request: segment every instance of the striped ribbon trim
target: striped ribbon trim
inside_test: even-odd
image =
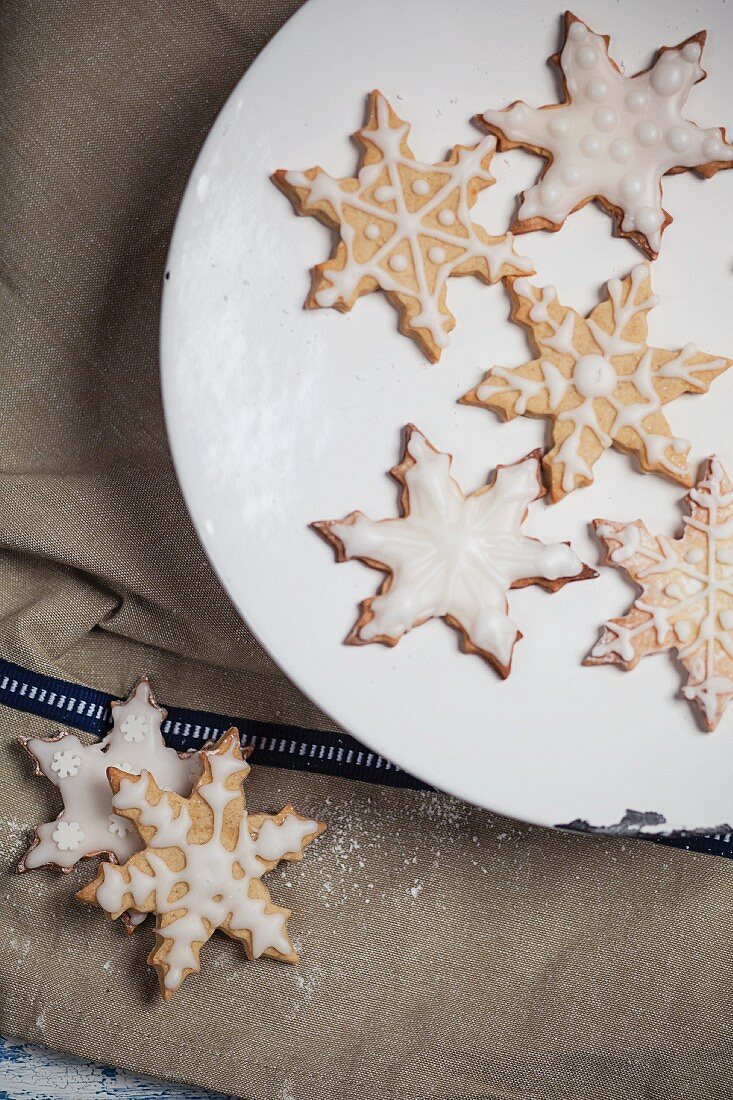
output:
[[[344,777],[400,788],[430,790],[428,786],[346,735],[316,731],[289,725],[260,722],[251,719],[171,707],[161,729],[168,744],[180,751],[197,748],[218,737],[233,724],[239,729],[242,744],[256,749],[256,764]],[[102,737],[111,725],[110,703],[117,697],[104,692],[33,672],[7,661],[0,660],[0,704]],[[724,831],[707,834],[683,832],[655,835],[631,831],[629,835],[684,849],[733,858],[733,834]],[[586,827],[579,831],[594,831]]]
[[[238,727],[242,744],[256,749],[256,762],[262,765],[332,774],[401,788],[428,789],[426,785],[348,736],[282,724],[260,722],[246,718],[170,707],[161,728],[167,743],[179,751],[195,749],[217,738],[231,726]],[[107,693],[33,672],[6,661],[0,661],[0,704],[29,713],[102,737],[112,725],[110,704],[116,697]]]

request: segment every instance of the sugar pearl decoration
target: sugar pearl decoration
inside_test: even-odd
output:
[[[585,157],[592,158],[599,156],[602,151],[602,144],[599,138],[593,135],[587,135],[581,140],[580,145],[581,151]]]
[[[630,173],[623,176],[620,182],[620,188],[623,199],[630,200],[638,199],[644,191],[644,182],[642,177],[634,173]]]
[[[560,201],[561,193],[559,187],[551,183],[543,183],[540,189],[540,195],[543,202],[548,206],[554,206]]]
[[[366,237],[371,240],[376,240],[380,235],[380,230],[378,226],[374,223],[369,223],[365,228],[364,232]]]
[[[587,70],[591,69],[597,64],[599,56],[597,50],[591,45],[583,45],[577,49],[576,58],[580,67]]]
[[[555,137],[566,137],[570,130],[570,124],[566,117],[559,115],[551,119],[548,125],[549,132]]]
[[[725,146],[720,138],[716,136],[709,136],[703,141],[702,149],[704,156],[709,160],[729,160],[733,158],[731,151]]]
[[[639,143],[646,148],[654,145],[661,139],[661,130],[657,125],[648,120],[643,120],[636,125],[634,129],[634,135]]]
[[[428,194],[430,188],[427,180],[418,178],[413,181],[411,186],[414,194],[421,196]]]
[[[636,229],[648,236],[656,232],[660,225],[662,219],[660,213],[652,207],[648,206],[640,206],[634,213],[634,218]]]
[[[625,105],[630,112],[636,114],[641,114],[646,110],[649,100],[648,94],[638,89],[634,89],[628,93],[625,99]]]
[[[452,210],[442,209],[438,215],[438,220],[440,224],[447,227],[453,225],[455,221],[455,215]]]
[[[445,250],[438,246],[434,246],[429,249],[428,256],[429,259],[432,263],[439,264],[443,263],[446,257]]]
[[[617,163],[626,163],[632,158],[633,152],[633,147],[627,140],[620,138],[613,141],[609,148],[609,152],[612,159]]]
[[[374,193],[374,197],[377,202],[381,204],[387,203],[393,200],[395,196],[394,190],[392,187],[383,185],[377,188]]]
[[[579,166],[574,164],[568,164],[563,168],[561,173],[563,182],[568,186],[573,186],[577,185],[581,182],[583,174]]]
[[[616,128],[619,122],[619,116],[616,110],[610,107],[600,107],[594,112],[593,119],[596,128],[602,132],[609,132]]]
[[[588,98],[597,103],[602,103],[607,99],[610,91],[608,84],[604,81],[600,79],[594,79],[588,82],[586,90]]]
[[[390,257],[389,262],[390,268],[396,272],[401,272],[405,271],[408,265],[407,258],[403,255],[399,254],[395,254]]]
[[[681,88],[684,82],[685,76],[683,65],[680,61],[676,60],[667,53],[661,59],[651,72],[650,79],[652,87],[657,94],[664,97],[671,96]]]
[[[691,140],[689,132],[683,126],[674,126],[666,133],[666,141],[669,147],[675,152],[682,153],[688,149]]]

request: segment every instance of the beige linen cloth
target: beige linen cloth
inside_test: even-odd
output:
[[[733,862],[621,839],[583,837],[514,824],[435,793],[393,789],[311,774],[255,767],[248,787],[251,806],[272,811],[288,800],[331,825],[303,861],[268,876],[274,898],[294,910],[291,927],[303,957],[299,966],[246,961],[235,944],[218,934],[203,952],[203,970],[165,1007],[145,966],[150,926],[130,937],[69,897],[93,873],[92,863],[66,877],[50,871],[13,874],[31,825],[58,810],[49,784],[36,780],[13,742],[19,735],[53,732],[43,720],[6,708],[1,715],[0,841],[3,879],[0,894],[0,1030],[130,1069],[184,1080],[251,1100],[538,1100],[725,1100],[733,1095]],[[163,261],[182,190],[204,136],[234,84],[298,0],[6,0],[0,8],[0,345],[2,357],[0,516],[0,656],[38,671],[122,695],[145,669],[167,703],[319,728],[333,728],[284,678],[236,616],[203,557],[188,520],[167,451],[158,390],[157,323]]]

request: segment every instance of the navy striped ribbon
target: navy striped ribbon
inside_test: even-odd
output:
[[[426,785],[348,736],[282,724],[261,722],[250,719],[168,706],[168,715],[161,728],[167,743],[179,751],[194,749],[216,739],[232,725],[238,728],[242,743],[255,749],[257,764],[300,770],[309,770],[404,788],[427,789]],[[0,704],[36,715],[102,737],[111,726],[110,704],[116,697],[104,692],[33,672],[0,659]]]
[[[232,725],[239,729],[242,744],[256,749],[255,764],[334,775],[402,788],[430,790],[428,786],[346,735],[312,730],[300,727],[173,707],[169,707],[162,731],[168,744],[180,751],[197,748],[218,737]],[[117,697],[104,692],[33,672],[7,661],[0,660],[0,704],[102,737],[111,725],[110,703]],[[658,835],[635,833],[631,834],[672,846],[729,857],[733,855],[733,834],[726,832],[705,834],[682,832]],[[596,831],[577,822],[568,827],[581,831]]]

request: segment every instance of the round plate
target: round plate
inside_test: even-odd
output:
[[[381,575],[357,563],[335,565],[332,551],[307,525],[360,508],[375,519],[396,514],[397,489],[386,473],[400,458],[402,427],[414,421],[439,449],[454,453],[454,474],[466,492],[482,485],[496,463],[510,463],[547,440],[545,423],[520,418],[507,425],[485,410],[455,404],[492,364],[519,365],[530,354],[524,332],[509,322],[506,291],[471,279],[451,279],[447,300],[458,322],[439,364],[429,365],[411,340],[397,333],[395,312],[379,292],[359,301],[351,314],[303,310],[311,266],[330,255],[331,234],[312,218],[299,218],[268,177],[276,168],[323,166],[336,177],[354,175],[358,153],[348,136],[363,123],[366,93],[377,86],[412,125],[411,145],[418,160],[438,161],[452,144],[478,140],[470,116],[518,97],[537,105],[557,101],[558,84],[545,59],[559,46],[560,22],[543,0],[487,3],[483,0],[363,0],[310,0],[273,40],[233,93],[206,142],[185,195],[172,244],[162,320],[162,376],[167,422],[178,475],[203,545],[237,607],[281,667],[315,702],[363,743],[430,783],[496,811],[551,826],[580,818],[597,826],[619,822],[627,808],[662,815],[665,829],[715,826],[733,820],[733,705],[712,736],[701,733],[690,705],[678,697],[680,673],[668,653],[647,658],[632,672],[580,665],[604,619],[625,613],[634,588],[617,569],[550,595],[534,587],[511,593],[511,612],[524,634],[505,683],[481,658],[460,654],[455,632],[438,620],[415,629],[394,648],[343,646],[361,599],[376,592]],[[733,171],[703,182],[689,173],[666,179],[664,204],[675,215],[652,274],[661,302],[650,316],[650,343],[676,349],[691,340],[710,353],[733,355],[730,225]],[[676,43],[703,26],[710,32],[703,63],[711,76],[692,90],[686,113],[703,125],[733,123],[733,41],[730,4],[671,0],[663,8],[622,3],[580,3],[576,12],[598,32],[612,34],[612,54],[630,73],[646,66],[657,46]],[[587,530],[590,518],[644,519],[651,531],[672,534],[680,527],[682,489],[658,476],[640,475],[629,458],[608,451],[596,465],[596,483],[556,505],[532,504],[527,532],[547,540],[569,539],[584,560],[597,565],[600,548]],[[556,234],[536,233],[517,239],[520,250],[534,259],[541,283],[555,283],[563,303],[590,310],[609,276],[625,275],[642,257],[632,244],[612,237],[610,218],[589,205]],[[694,460],[715,450],[733,473],[733,369],[705,397],[682,397],[668,410],[672,429],[692,441]],[[481,193],[473,219],[497,233],[507,227],[516,194],[535,179],[543,162],[516,151],[493,159],[497,185]]]

